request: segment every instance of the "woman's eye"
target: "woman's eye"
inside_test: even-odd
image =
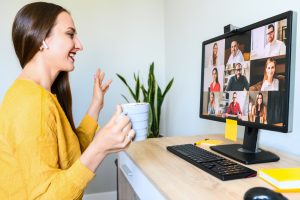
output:
[[[68,33],[66,34],[70,36],[69,37],[73,39],[74,37],[74,33]]]

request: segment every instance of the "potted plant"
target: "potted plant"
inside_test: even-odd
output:
[[[135,102],[148,102],[150,105],[150,117],[149,125],[150,129],[148,134],[148,138],[157,137],[159,137],[160,118],[162,105],[165,97],[167,93],[170,89],[173,83],[174,79],[174,78],[171,79],[162,93],[162,91],[155,78],[154,69],[154,62],[152,62],[149,69],[148,80],[148,84],[146,88],[140,81],[139,74],[134,73],[135,88],[133,89],[129,86],[125,78],[119,74],[117,74],[117,75],[121,81],[125,84]],[[129,103],[128,97],[127,99],[126,96],[122,94],[123,98]],[[142,90],[143,99],[141,101],[140,96]]]

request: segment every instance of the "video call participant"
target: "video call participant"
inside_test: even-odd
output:
[[[241,112],[240,106],[237,100],[237,94],[235,91],[233,94],[233,100],[230,104],[226,111],[225,116],[228,117],[230,115],[236,115],[240,120],[242,116],[242,110]]]
[[[209,64],[211,67],[215,67],[221,64],[220,61],[218,51],[218,45],[219,44],[215,43],[213,45],[213,50],[212,54],[210,58]]]
[[[236,41],[232,41],[231,44],[231,54],[228,60],[227,64],[232,64],[237,63],[244,62],[244,58],[242,53],[239,49],[239,43]]]
[[[255,105],[253,105],[251,110],[250,119],[251,122],[267,124],[267,120],[266,116],[267,114],[266,110],[266,106],[263,102],[263,94],[261,93],[259,93],[256,98]]]
[[[275,39],[275,29],[273,24],[269,24],[271,25],[268,25],[267,34],[267,40],[268,42],[264,49],[265,57],[271,57],[281,55],[285,55],[286,53],[286,47],[284,43],[282,41]]]
[[[208,106],[208,114],[211,115],[215,115],[216,113],[216,109],[215,96],[213,92],[210,93],[210,98]]]
[[[273,58],[268,58],[266,62],[265,67],[264,78],[263,83],[261,87],[261,91],[278,91],[279,89],[279,80],[275,78],[274,77],[276,69],[276,60]]]
[[[210,92],[219,92],[220,90],[220,84],[218,78],[218,72],[217,68],[213,68],[212,72],[212,76],[213,80],[211,84],[210,85]]]
[[[235,68],[235,75],[230,78],[227,86],[226,91],[243,91],[245,88],[248,92],[249,88],[249,84],[247,78],[243,75],[241,73],[242,67],[240,63],[236,63]]]

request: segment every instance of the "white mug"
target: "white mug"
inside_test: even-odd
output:
[[[122,110],[122,114],[128,116],[130,119],[132,125],[132,129],[136,130],[135,131],[135,136],[133,139],[133,141],[137,141],[144,140],[147,138],[148,132],[148,118],[149,110],[150,108],[149,103],[126,103],[128,104],[123,104],[121,105],[123,112]]]

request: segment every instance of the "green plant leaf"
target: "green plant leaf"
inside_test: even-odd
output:
[[[136,100],[136,96],[133,91],[127,83],[124,77],[117,73],[118,74],[116,74],[119,78],[127,87],[130,92],[130,93],[132,96],[134,100]]]
[[[152,62],[152,64],[150,66],[148,77],[148,90],[149,88],[149,87],[153,85],[153,81],[155,81],[154,70],[154,62]]]
[[[174,79],[173,77],[171,81],[170,81],[165,89],[165,91],[163,93],[163,99],[167,93],[170,89],[173,83]]]
[[[155,134],[157,138],[159,134],[160,120],[161,110],[163,99],[162,93],[160,88],[157,84],[157,88],[156,103],[156,127],[158,131],[159,132],[155,133]]]
[[[122,93],[121,95],[127,102],[128,103],[129,103],[128,99],[126,97],[126,95],[125,97]]]
[[[148,99],[148,93],[144,86],[145,85],[141,85],[141,89],[144,97],[143,102],[149,102],[147,101]]]
[[[136,82],[135,94],[136,96],[136,102],[140,102],[139,95],[140,97],[140,81],[139,76],[138,74],[136,78],[135,76]]]

